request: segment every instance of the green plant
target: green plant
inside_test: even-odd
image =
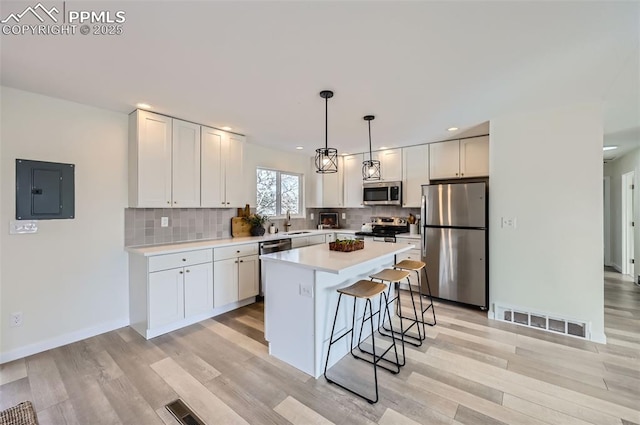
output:
[[[264,225],[268,220],[268,216],[266,215],[262,215],[255,213],[257,214],[252,214],[248,216],[243,217],[243,220],[251,225],[251,227],[259,227]]]

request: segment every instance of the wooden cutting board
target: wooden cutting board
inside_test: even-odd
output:
[[[245,221],[242,217],[233,217],[231,220],[232,237],[238,237],[251,236],[250,229],[251,229],[251,225]]]

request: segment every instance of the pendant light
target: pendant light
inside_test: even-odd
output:
[[[364,120],[368,122],[369,136],[369,160],[363,161],[362,170],[362,176],[364,181],[381,180],[380,160],[372,160],[371,130],[371,121],[376,117],[372,115],[368,115],[363,117]]]
[[[316,169],[316,173],[326,174],[333,173],[337,172],[338,153],[336,148],[328,148],[328,99],[332,97],[334,93],[328,90],[320,91],[320,97],[325,98],[325,147],[323,148],[316,149],[315,161]]]

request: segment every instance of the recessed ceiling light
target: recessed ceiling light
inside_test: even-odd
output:
[[[294,149],[299,150],[300,150],[304,149],[303,146],[298,146]]]
[[[222,129],[223,130],[228,131],[232,130],[232,127],[227,126],[223,126]]]
[[[452,132],[458,130],[458,128],[456,127],[451,127],[447,129],[448,131]]]
[[[136,107],[143,109],[150,109],[152,108],[151,105],[144,103],[138,103],[137,102]]]
[[[604,146],[603,149],[603,151],[613,150],[619,148],[616,146]]]

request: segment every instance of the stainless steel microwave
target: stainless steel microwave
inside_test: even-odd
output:
[[[363,205],[396,205],[401,206],[402,200],[402,181],[392,181],[390,182],[371,182],[363,184]]]

